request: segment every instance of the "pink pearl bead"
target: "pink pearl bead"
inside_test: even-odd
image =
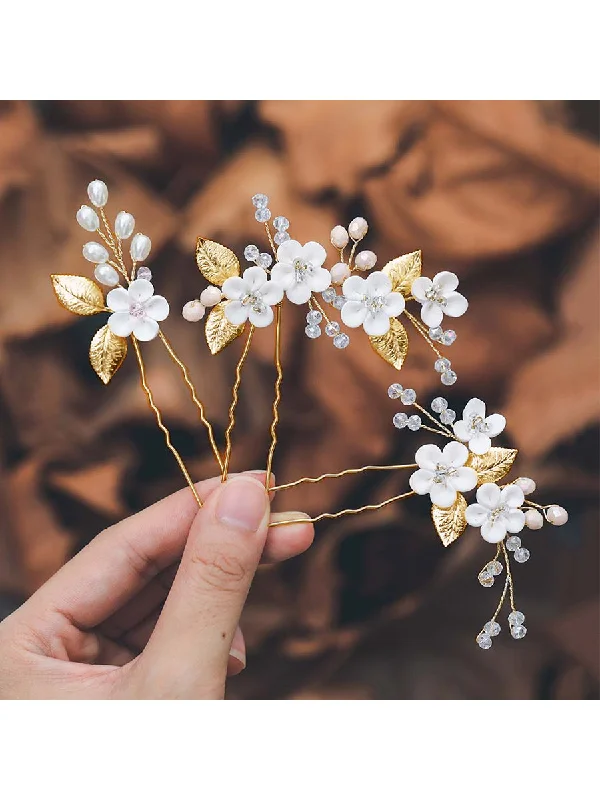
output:
[[[568,520],[568,514],[566,510],[562,507],[554,505],[549,507],[545,512],[547,521],[556,526],[561,526],[565,524]]]
[[[345,279],[350,276],[351,273],[348,265],[340,262],[335,264],[330,270],[332,283],[337,285],[342,284]]]
[[[372,269],[375,265],[377,261],[377,257],[375,253],[369,250],[365,250],[358,253],[355,258],[355,267],[360,270],[368,270]]]
[[[200,296],[200,302],[206,307],[211,307],[215,305],[221,301],[222,297],[221,290],[217,287],[213,286],[209,286],[203,290]]]
[[[525,524],[529,529],[534,530],[540,529],[543,525],[544,520],[542,514],[538,510],[534,509],[530,509],[525,512]]]
[[[205,306],[198,300],[192,300],[185,304],[182,310],[182,315],[185,320],[189,322],[196,322],[201,320],[205,313]]]
[[[519,477],[515,482],[518,487],[522,489],[523,493],[526,495],[533,493],[536,489],[536,484],[534,480],[530,478],[526,477]]]
[[[333,227],[330,236],[330,240],[333,246],[339,249],[344,248],[348,244],[349,238],[348,233],[344,227],[340,225]]]
[[[354,241],[358,241],[362,239],[366,234],[368,230],[368,224],[366,220],[361,217],[356,217],[350,224],[348,228],[350,236]]]

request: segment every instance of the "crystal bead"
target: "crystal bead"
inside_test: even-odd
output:
[[[521,547],[521,539],[517,536],[510,536],[506,541],[506,549],[510,551],[515,551]]]
[[[334,346],[339,349],[345,349],[348,345],[350,340],[348,335],[344,333],[340,333],[334,337],[333,342]]]
[[[490,636],[494,637],[498,635],[501,631],[501,626],[495,620],[491,620],[484,625],[484,632]]]
[[[357,217],[351,221],[348,227],[348,231],[351,237],[354,241],[358,241],[362,239],[366,235],[368,228],[368,224],[366,220],[361,217]]]
[[[347,299],[342,295],[336,295],[332,302],[333,307],[337,309],[337,310],[341,310],[347,301]]]
[[[408,424],[408,416],[405,412],[400,412],[395,414],[393,418],[393,422],[394,426],[400,429],[405,428]]]
[[[451,368],[451,363],[448,359],[444,358],[438,358],[434,364],[434,368],[438,373],[442,373],[446,371]]]
[[[487,569],[483,569],[478,575],[478,579],[481,585],[487,588],[493,586],[494,582],[494,576]]]
[[[522,624],[525,620],[525,616],[522,612],[518,611],[512,611],[508,617],[509,624],[512,626],[517,626]]]
[[[255,262],[258,257],[259,257],[260,253],[259,249],[255,244],[250,244],[245,247],[244,252],[244,256],[247,261],[251,262]]]
[[[514,639],[520,639],[524,638],[527,632],[527,628],[522,625],[516,625],[511,628],[511,634]]]
[[[277,216],[273,221],[273,225],[275,229],[282,232],[287,230],[290,224],[288,219],[283,216]]]
[[[409,417],[407,427],[412,431],[417,431],[421,427],[422,423],[421,417],[417,415],[413,415]]]
[[[501,574],[503,569],[503,566],[501,562],[494,560],[487,565],[486,568],[493,576],[497,576]]]
[[[146,266],[142,266],[137,269],[136,274],[136,278],[143,279],[150,281],[152,280],[152,271]]]
[[[257,193],[252,198],[252,204],[257,208],[263,208],[268,205],[269,199],[267,195],[261,193]]]
[[[330,238],[331,244],[339,250],[343,249],[348,243],[349,237],[347,230],[341,225],[336,225],[331,231]]]
[[[563,526],[568,520],[568,512],[562,507],[555,505],[546,508],[545,515],[548,522],[556,526]]]
[[[519,547],[514,553],[514,558],[516,562],[521,563],[525,563],[530,557],[530,552],[527,548]]]
[[[321,323],[322,319],[322,315],[319,311],[315,310],[310,310],[306,316],[306,320],[309,325],[317,325]]]
[[[392,399],[396,399],[400,398],[403,388],[399,383],[395,383],[390,385],[388,389],[388,396]]]
[[[525,512],[525,525],[531,530],[537,530],[543,527],[544,519],[543,515],[536,509],[531,509],[531,508]]]
[[[308,338],[314,339],[318,338],[321,334],[321,328],[317,325],[307,325],[305,328],[305,333]]]
[[[456,341],[457,336],[454,330],[446,330],[442,335],[440,339],[441,343],[446,346],[452,345]]]
[[[448,402],[445,398],[441,397],[437,397],[432,400],[431,405],[432,410],[436,413],[440,413],[444,411],[448,408]]]
[[[493,643],[491,638],[489,634],[482,632],[476,638],[477,643],[480,648],[486,650],[491,648]]]
[[[454,384],[457,379],[457,373],[451,370],[447,370],[441,374],[441,380],[442,384],[449,386]]]
[[[526,477],[519,477],[514,483],[523,491],[524,495],[528,495],[533,493],[536,489],[536,484],[534,480],[530,478]]]
[[[119,282],[119,276],[116,270],[108,264],[103,263],[98,265],[95,267],[94,274],[95,278],[102,284],[111,287],[116,286]]]
[[[443,335],[443,331],[441,327],[437,326],[429,329],[429,337],[434,341],[439,341]]]
[[[331,287],[323,291],[321,295],[324,301],[330,304],[337,295],[335,288]]]
[[[332,284],[340,285],[351,275],[351,271],[347,264],[342,262],[338,262],[331,267],[330,271]]]
[[[258,258],[258,265],[264,269],[268,269],[271,265],[273,260],[271,255],[265,252],[260,254]]]
[[[354,263],[356,270],[367,271],[373,268],[377,261],[377,256],[373,251],[365,250],[356,254]]]
[[[444,424],[448,425],[453,423],[456,418],[456,412],[451,409],[447,409],[442,411],[440,415],[440,421]]]
[[[328,337],[333,337],[340,333],[340,327],[339,323],[333,321],[328,323],[325,327],[325,332]]]
[[[280,245],[289,240],[291,235],[285,231],[281,231],[275,234],[274,239],[275,244]]]
[[[271,217],[271,211],[266,207],[258,207],[255,213],[255,219],[260,223],[266,223]]]
[[[416,392],[412,389],[404,389],[401,393],[400,397],[401,401],[405,405],[411,405],[415,402],[416,398]]]

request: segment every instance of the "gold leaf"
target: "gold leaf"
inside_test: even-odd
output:
[[[434,525],[443,544],[446,548],[463,533],[467,524],[465,514],[467,506],[467,502],[462,494],[458,494],[454,505],[449,508],[443,508],[433,505],[431,512]]]
[[[113,334],[107,324],[94,335],[91,342],[89,354],[91,365],[105,385],[109,382],[123,362],[127,353],[127,339]]]
[[[394,292],[400,292],[406,297],[411,296],[411,288],[413,281],[421,275],[421,268],[422,262],[420,250],[399,257],[387,263],[382,271],[390,278]]]
[[[207,342],[210,350],[213,355],[217,354],[243,333],[245,327],[244,324],[237,326],[229,322],[225,316],[224,312],[228,301],[222,301],[213,307],[208,316],[205,330]]]
[[[477,472],[478,480],[477,485],[492,482],[496,483],[507,475],[510,470],[519,450],[496,447],[492,447],[483,455],[470,454],[466,464]]]
[[[386,334],[379,336],[370,336],[369,339],[374,350],[385,360],[397,369],[400,370],[406,357],[408,349],[408,336],[404,327],[397,318],[390,318],[390,329]]]
[[[196,255],[196,259],[199,270],[209,283],[219,286],[221,286],[227,278],[240,275],[240,266],[239,261],[234,252],[228,248],[216,242],[199,237],[197,240]]]
[[[65,275],[52,275],[53,288],[58,300],[67,310],[80,315],[91,315],[99,313],[105,310],[104,298],[100,287],[91,280],[83,276]]]

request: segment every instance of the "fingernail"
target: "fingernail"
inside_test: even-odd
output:
[[[245,532],[256,532],[263,521],[267,512],[268,499],[264,488],[252,478],[236,477],[227,482],[220,491],[216,511],[217,518],[221,523]]]
[[[232,648],[230,651],[229,656],[234,659],[238,661],[242,666],[244,669],[246,665],[246,654],[238,650]]]
[[[279,521],[296,520],[300,522],[310,519],[310,515],[304,512],[296,511],[288,511],[286,512],[281,512],[275,513],[271,515],[273,521],[274,520]]]

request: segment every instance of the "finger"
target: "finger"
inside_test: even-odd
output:
[[[144,686],[151,696],[158,684],[168,696],[184,697],[218,696],[222,694],[231,646],[245,600],[265,544],[269,517],[269,500],[256,480],[245,474],[233,478],[214,491],[196,517],[192,525],[180,567],[153,634],[138,664]]]

